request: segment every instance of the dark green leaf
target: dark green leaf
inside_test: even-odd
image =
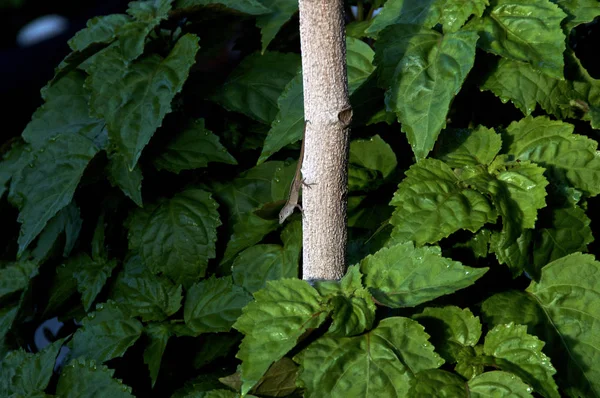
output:
[[[40,263],[44,261],[50,253],[60,235],[64,232],[65,236],[65,246],[63,252],[63,256],[68,257],[74,247],[79,235],[83,222],[80,216],[79,208],[72,202],[57,213],[48,223],[37,239],[36,247],[32,251],[32,255],[35,261]]]
[[[262,40],[262,52],[264,53],[270,43],[275,37],[280,28],[291,18],[294,13],[298,11],[298,4],[296,1],[282,0],[263,0],[260,2],[272,11],[267,14],[262,14],[257,17],[256,24],[261,30]]]
[[[381,183],[383,179],[387,178],[395,169],[397,165],[396,156],[391,148],[378,134],[368,139],[362,139],[354,140],[350,143],[349,158],[349,178],[348,176],[349,191],[366,191],[377,187],[377,182]],[[360,179],[356,176],[364,172],[370,177],[365,179]]]
[[[243,310],[243,314],[237,320],[233,327],[245,334],[239,351],[236,357],[242,360],[241,368],[243,385],[242,390],[243,394],[247,393],[260,379],[272,363],[280,359],[295,346],[301,335],[309,329],[316,328],[322,324],[331,310],[327,305],[323,303],[318,293],[307,282],[295,279],[283,279],[283,280],[267,282],[267,287],[254,293],[255,301],[249,303]]]
[[[31,160],[31,147],[21,142],[17,142],[11,146],[8,150],[0,159],[0,200],[8,188],[9,183],[15,174],[20,172]]]
[[[164,151],[158,157],[154,159],[154,164],[159,170],[164,169],[173,172],[178,173],[183,170],[187,170],[207,167],[209,162],[217,162],[237,165],[237,161],[227,151],[221,144],[218,136],[214,134],[204,126],[204,119],[199,119],[189,124],[187,128],[173,138],[166,146]]]
[[[366,275],[365,284],[371,291],[374,297],[382,304],[393,308],[412,307],[471,285],[486,272],[489,268],[473,268],[464,266],[460,263],[442,257],[440,248],[434,246],[430,247],[416,248],[410,243],[405,243],[382,249],[373,255],[367,256],[361,263],[361,271]]]
[[[114,371],[103,365],[97,365],[95,361],[80,358],[73,360],[63,368],[58,383],[56,391],[58,396],[66,398],[108,397],[115,398],[132,398],[135,396],[131,394],[131,388],[123,384],[121,380],[112,378]]]
[[[116,33],[119,27],[131,21],[129,16],[122,14],[114,14],[112,15],[95,17],[87,21],[85,28],[77,32],[68,42],[69,47],[74,51],[82,51],[92,44],[99,43],[108,43],[112,41],[116,38]]]
[[[150,374],[152,385],[154,387],[158,376],[163,355],[167,345],[168,340],[171,335],[168,326],[160,324],[151,324],[145,330],[145,332],[149,338],[149,342],[144,351],[144,362],[148,367]]]
[[[418,323],[407,318],[394,317],[382,320],[374,330],[361,336],[340,338],[320,337],[294,358],[301,366],[300,380],[306,390],[305,397],[320,397],[324,396],[337,397],[405,397],[408,392],[408,382],[413,378],[413,374],[422,370],[438,368],[444,361],[434,352],[434,348],[428,341],[428,336]]]
[[[101,363],[111,359],[123,356],[127,349],[133,345],[139,338],[143,329],[142,325],[139,321],[132,317],[114,303],[110,303],[105,304],[101,303],[96,306],[96,311],[88,314],[82,321],[83,327],[77,330],[71,341],[71,354],[73,358],[82,357],[92,359]]]
[[[8,295],[8,294],[23,290],[28,286],[31,278],[37,274],[37,270],[38,268],[36,263],[29,261],[22,261],[18,262],[12,263],[0,269],[0,298]]]
[[[177,284],[183,284],[186,288],[205,275],[209,259],[214,258],[215,254],[216,229],[221,223],[217,209],[218,205],[207,191],[196,189],[188,189],[161,203],[148,220],[144,229],[141,251],[142,258],[150,270],[155,274],[162,273],[170,278]]]
[[[281,235],[284,246],[268,244],[255,245],[241,252],[234,261],[232,267],[232,275],[234,283],[253,293],[265,287],[267,281],[287,278],[298,277],[299,273],[298,269],[302,243],[301,224],[298,220],[287,224]]]
[[[86,83],[92,92],[90,107],[93,113],[102,117],[106,120],[111,143],[115,146],[118,153],[124,157],[128,168],[133,169],[137,162],[142,151],[156,130],[160,126],[165,115],[171,112],[171,103],[174,97],[182,88],[191,67],[195,61],[195,56],[199,48],[197,36],[186,34],[178,40],[168,57],[162,58],[155,54],[144,57],[129,65],[121,57],[116,50],[108,52],[98,59],[90,69],[91,75]]]
[[[432,5],[438,0],[388,0],[381,11],[373,21],[370,27],[366,30],[366,34],[371,37],[376,36],[384,29],[391,25],[409,25],[422,26],[426,28],[430,28],[437,24],[440,18],[440,9]]]
[[[463,379],[457,375],[440,369],[429,369],[416,374],[414,378],[410,381],[411,386],[407,396],[414,398],[445,397],[456,397],[469,396],[466,386]]]
[[[252,15],[257,15],[269,13],[270,9],[266,7],[257,0],[177,0],[176,5],[178,8],[208,5],[215,4],[221,4],[229,8],[243,12]]]
[[[111,298],[125,307],[134,316],[139,316],[145,321],[161,321],[177,312],[181,306],[182,296],[182,289],[181,285],[177,286],[164,276],[153,275],[142,262],[140,257],[136,255],[129,258],[117,279],[111,293]]]
[[[86,311],[90,309],[96,297],[100,292],[117,264],[117,260],[92,259],[85,253],[80,253],[76,256],[69,258],[67,266],[73,273],[73,277],[76,281],[77,285],[77,289],[81,294],[83,306]]]
[[[568,16],[562,23],[568,31],[581,24],[592,22],[596,17],[600,15],[600,8],[597,0],[552,0],[552,2],[557,4]]]
[[[252,298],[244,289],[232,283],[231,277],[218,278],[212,277],[206,280],[201,281],[191,286],[186,296],[184,307],[184,318],[187,326],[197,333],[218,332],[228,332],[234,323],[242,313],[242,309]]]
[[[300,65],[300,59],[298,55],[292,53],[286,54],[274,52],[267,52],[263,55],[255,53],[245,58],[229,76],[227,80],[216,95],[212,99],[231,111],[239,112],[263,123],[269,124],[274,120],[277,113],[276,103],[283,90],[297,72]]]
[[[134,203],[140,207],[143,207],[141,191],[141,186],[143,177],[141,169],[137,164],[131,171],[129,168],[124,157],[120,155],[115,155],[110,158],[108,166],[108,174],[111,184],[120,188],[126,196],[130,198]]]

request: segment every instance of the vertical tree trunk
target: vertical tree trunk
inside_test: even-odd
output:
[[[346,54],[343,0],[299,0],[305,119],[307,123],[304,146],[305,152],[301,171],[306,184],[302,187],[303,219],[303,279],[308,280],[333,280],[341,278],[345,272],[347,230],[346,226],[347,188],[348,128],[352,114],[348,96],[346,66]]]

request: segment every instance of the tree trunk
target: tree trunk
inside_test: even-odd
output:
[[[346,267],[347,222],[346,218],[347,198],[348,127],[352,115],[348,95],[346,65],[346,51],[343,0],[299,0],[305,119],[307,123],[304,144],[304,159],[301,172],[306,184],[302,187],[303,219],[303,280],[338,280],[344,275]]]

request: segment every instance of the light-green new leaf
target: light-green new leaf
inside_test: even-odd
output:
[[[416,322],[407,318],[395,317],[382,320],[375,329],[361,336],[337,338],[329,337],[321,337],[311,344],[294,358],[301,366],[299,378],[306,390],[305,397],[320,397],[324,396],[337,397],[401,397],[408,396],[408,384],[415,373],[427,369],[433,369],[442,365],[444,361],[434,351],[434,347],[428,341],[429,336],[424,332],[423,327]]]
[[[585,191],[591,196],[599,195],[600,191],[600,157],[597,150],[597,142],[582,135],[573,134],[573,125],[564,122],[552,120],[546,117],[534,117],[529,116],[517,122],[511,123],[506,130],[503,141],[507,144],[506,152],[521,160],[530,160],[548,169],[547,177],[556,184],[571,186]]]
[[[465,29],[478,31],[480,38],[478,46],[487,51],[513,60],[529,63],[535,68],[557,79],[563,79],[565,36],[561,27],[561,21],[567,16],[557,5],[545,0],[521,0],[517,2],[513,0],[497,0],[489,13],[468,23]]]
[[[152,161],[158,170],[165,169],[172,172],[177,173],[183,170],[187,170],[207,167],[209,162],[217,162],[236,165],[237,161],[235,159],[220,142],[219,137],[205,127],[204,119],[199,119],[190,123],[187,128],[180,133],[174,136],[166,145],[163,152],[159,156]]]
[[[398,242],[413,241],[419,246],[428,243],[434,243],[461,229],[465,229],[475,232],[488,222],[494,222],[497,217],[497,213],[490,200],[484,194],[465,186],[450,167],[441,161],[433,159],[424,159],[411,167],[406,173],[406,177],[400,184],[390,204],[396,207],[390,222],[394,227],[392,234],[393,239]]]
[[[498,325],[488,332],[485,339],[483,350],[485,354],[496,358],[495,363],[502,369],[516,374],[546,398],[556,398],[560,397],[557,386],[553,378],[556,371],[552,365],[549,358],[541,351],[545,343],[534,336],[527,334],[527,327],[522,325],[509,324]]]
[[[365,283],[377,301],[384,305],[394,308],[412,307],[469,286],[486,273],[489,268],[473,268],[464,266],[459,262],[444,258],[439,247],[429,247],[415,248],[412,243],[404,243],[387,248],[383,248],[373,255],[367,256],[360,264],[362,273],[366,275]]]
[[[70,343],[71,349],[71,354],[73,358],[82,357],[95,360],[102,363],[111,359],[123,356],[129,347],[133,345],[141,335],[143,328],[142,324],[136,319],[131,317],[129,313],[114,302],[97,304],[95,312],[91,312],[81,321],[84,326],[76,331]]]
[[[217,209],[219,205],[208,192],[198,189],[188,189],[161,203],[148,219],[143,229],[141,248],[141,256],[148,268],[155,274],[162,273],[178,284],[188,287],[195,282],[205,274],[209,259],[215,258],[216,230],[221,223]]]
[[[445,127],[447,114],[453,98],[459,91],[474,62],[477,36],[474,32],[461,31],[444,35],[430,30],[428,35],[419,35],[412,38],[402,58],[396,67],[390,88],[386,93],[386,103],[387,109],[396,113],[415,155],[417,160],[425,158],[432,148],[441,130]]]
[[[272,363],[280,359],[297,344],[298,338],[308,330],[319,327],[325,320],[332,309],[322,302],[321,298],[315,289],[310,286],[308,282],[295,279],[283,279],[283,280],[267,282],[266,288],[254,293],[255,301],[251,302],[243,309],[243,313],[232,327],[245,334],[238,353],[236,357],[241,359],[242,394],[246,394],[260,379]]]
[[[174,97],[182,88],[191,67],[195,62],[195,56],[199,48],[197,36],[188,33],[179,39],[169,55],[164,59],[155,54],[144,57],[128,65],[117,51],[111,51],[98,58],[90,69],[91,74],[85,85],[93,91],[90,106],[93,113],[104,118],[107,123],[110,141],[115,147],[117,152],[125,158],[126,163],[130,170],[134,168],[144,148],[156,130],[160,126],[165,115],[171,112],[171,103]]]
[[[223,332],[228,332],[234,323],[242,313],[242,308],[253,298],[241,287],[233,284],[231,277],[218,278],[212,277],[199,282],[191,286],[187,293],[184,308],[184,319],[187,326],[196,333]]]
[[[56,390],[58,396],[66,398],[80,398],[85,391],[85,396],[92,397],[134,398],[131,387],[124,385],[121,380],[113,378],[114,370],[102,365],[96,364],[95,360],[87,360],[83,358],[73,360],[62,369]]]

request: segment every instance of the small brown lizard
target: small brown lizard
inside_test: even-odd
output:
[[[306,184],[302,178],[301,171],[304,155],[304,142],[307,122],[305,122],[302,137],[302,142],[301,149],[293,181],[290,188],[288,200],[279,213],[279,223],[282,224],[290,216],[291,216],[296,208],[302,211],[301,207],[298,203],[300,190],[303,185],[308,187],[311,184]]]

